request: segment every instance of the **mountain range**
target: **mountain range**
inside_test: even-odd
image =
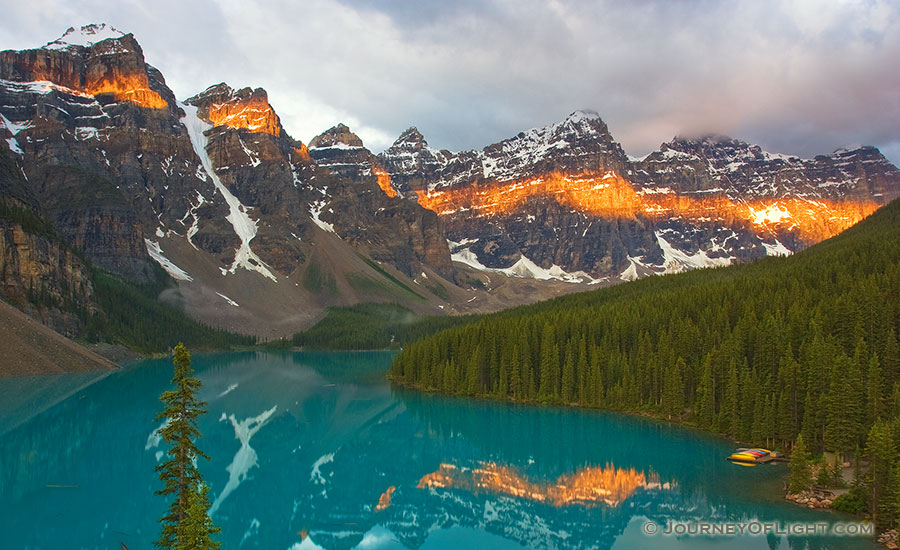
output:
[[[153,280],[161,266],[174,280],[158,299],[179,306],[197,320],[232,330],[269,337],[286,335],[315,323],[328,307],[368,301],[400,303],[419,313],[483,312],[643,276],[739,262],[797,251],[842,231],[900,195],[900,172],[874,146],[839,151],[809,159],[766,152],[757,146],[723,136],[676,138],[642,159],[627,156],[596,112],[576,111],[559,123],[527,131],[478,151],[453,152],[432,148],[416,128],[405,130],[392,146],[376,155],[346,126],[340,123],[304,144],[289,135],[263,89],[216,84],[189,98],[178,101],[159,70],[148,64],[135,37],[102,24],[73,28],[42,48],[0,53],[0,294],[63,333],[77,335],[80,325],[65,304],[93,309],[91,269],[100,269],[138,285]]]

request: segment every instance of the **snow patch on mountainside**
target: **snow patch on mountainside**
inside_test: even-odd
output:
[[[619,274],[619,278],[623,281],[632,281],[636,280],[641,277],[638,271],[638,266],[641,265],[639,261],[634,258],[629,257],[629,266]]]
[[[205,197],[198,191],[196,191],[196,198],[197,202],[195,205],[192,201],[191,206],[181,221],[183,225],[188,216],[191,216],[193,220],[191,226],[187,229],[186,236],[189,243],[194,249],[198,249],[192,240],[193,238],[199,230],[199,219],[197,213],[197,211],[206,201]],[[206,177],[204,172],[204,182]]]
[[[235,307],[239,307],[239,304],[222,293],[216,292],[217,295],[222,298],[230,305]]]
[[[213,127],[202,121],[197,115],[197,107],[178,102],[178,106],[184,110],[185,114],[181,121],[187,129],[192,144],[195,152],[200,159],[204,170],[211,179],[215,187],[222,195],[229,207],[230,212],[225,219],[230,222],[241,241],[240,245],[236,251],[234,261],[227,272],[234,274],[237,268],[241,267],[249,271],[255,271],[276,282],[278,280],[268,267],[251,249],[250,243],[257,233],[257,222],[248,216],[247,209],[228,189],[221,181],[213,168],[211,160],[206,150],[208,139],[204,133]]]
[[[239,142],[244,152],[248,157],[250,161],[252,167],[257,167],[261,162],[257,154],[255,153],[247,147],[243,140],[239,136]]]
[[[365,148],[363,146],[359,146],[351,145],[341,142],[336,142],[330,145],[322,145],[324,146],[316,145],[310,146],[308,149],[311,151],[344,150],[360,150]]]
[[[727,257],[721,258],[712,258],[707,255],[705,251],[699,250],[693,254],[689,254],[674,247],[662,236],[663,231],[655,231],[654,233],[664,256],[664,261],[663,265],[665,273],[676,273],[684,271],[688,269],[694,269],[711,267],[726,266],[732,264],[732,259]]]
[[[765,242],[762,242],[763,247],[766,249],[766,256],[787,256],[792,254],[792,251],[786,247],[779,241],[776,239],[774,244],[770,244]]]
[[[313,222],[319,227],[325,231],[336,234],[333,224],[324,221],[320,219],[320,215],[326,204],[326,200],[319,200],[310,204],[309,212]]]
[[[582,283],[595,284],[600,283],[601,279],[595,279],[583,271],[569,273],[559,266],[554,264],[548,269],[541,267],[522,254],[517,262],[506,268],[490,268],[482,264],[478,259],[475,253],[468,248],[462,248],[466,242],[455,243],[449,240],[450,250],[456,250],[451,255],[451,260],[459,262],[481,271],[499,273],[512,277],[525,278],[531,278],[539,280],[557,280],[572,283]]]
[[[15,123],[11,121],[7,118],[4,115],[0,114],[0,124],[5,127],[9,130],[11,134],[15,135],[21,131],[32,127],[33,123],[29,121]]]
[[[20,147],[16,139],[14,138],[9,138],[4,141],[6,141],[10,150],[15,153],[20,155],[24,155],[23,151]]]
[[[20,155],[24,155],[23,151],[20,147],[15,137],[16,134],[24,129],[31,127],[31,123],[13,123],[8,119],[4,115],[0,114],[0,128],[6,128],[11,133],[13,137],[7,138],[6,141],[11,151]]]
[[[168,273],[176,280],[193,281],[192,277],[166,257],[164,255],[159,243],[145,238],[145,243],[149,256],[155,261]]]

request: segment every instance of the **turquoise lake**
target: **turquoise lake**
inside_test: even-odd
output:
[[[209,413],[201,418],[199,447],[212,458],[198,464],[209,488],[223,549],[534,548],[643,549],[647,548],[812,549],[876,548],[870,538],[771,534],[719,536],[644,534],[648,524],[658,527],[755,522],[785,526],[801,524],[852,522],[849,516],[800,509],[779,499],[788,468],[782,464],[749,468],[735,466],[724,459],[735,447],[725,440],[664,423],[611,413],[455,399],[393,388],[384,378],[393,354],[380,352],[342,353],[245,353],[193,356]],[[145,361],[115,373],[0,379],[0,549],[81,549],[150,550],[159,533],[158,522],[166,503],[153,493],[161,487],[154,470],[164,451],[156,435],[159,394],[170,386],[171,359]]]

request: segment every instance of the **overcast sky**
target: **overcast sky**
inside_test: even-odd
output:
[[[890,1],[614,1],[498,0],[494,1],[344,0],[159,0],[0,0],[0,50],[38,47],[62,34],[68,27],[103,21],[137,37],[149,63],[159,68],[180,100],[223,80],[234,87],[264,87],[289,133],[304,142],[340,121],[349,124],[376,153],[386,147],[408,126],[417,126],[432,146],[454,150],[479,148],[527,129],[555,122],[578,108],[598,111],[629,155],[644,155],[676,135],[719,133],[761,144],[766,150],[810,156],[845,146],[876,144],[896,164],[900,164],[900,2]]]

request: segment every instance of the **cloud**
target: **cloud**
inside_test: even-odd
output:
[[[12,5],[0,35],[0,48],[36,46],[54,38],[69,26],[100,19],[136,34],[150,63],[160,67],[178,97],[186,97],[220,81],[266,88],[288,131],[305,141],[338,122],[348,123],[375,151],[385,147],[406,127],[416,124],[433,146],[455,149],[478,148],[528,128],[553,123],[577,108],[593,108],[604,117],[614,135],[630,154],[644,154],[672,136],[714,132],[756,142],[771,150],[809,156],[856,143],[879,145],[896,163],[900,133],[900,5],[893,1],[777,2],[621,2],[514,0],[440,2],[353,0],[266,1],[206,0],[194,2],[106,2],[83,0],[79,2],[43,2]]]

